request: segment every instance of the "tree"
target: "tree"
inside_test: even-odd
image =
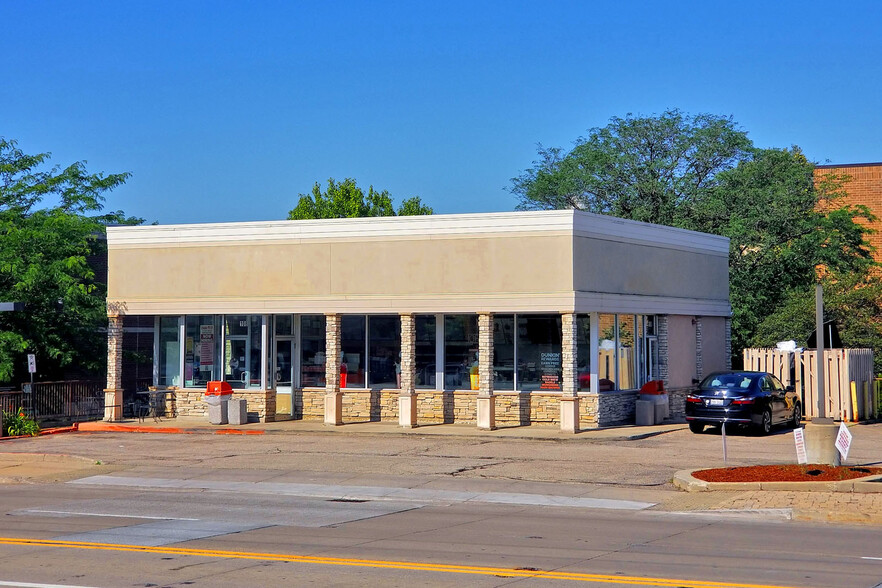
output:
[[[799,149],[771,149],[757,150],[735,168],[720,173],[717,185],[691,209],[691,216],[683,219],[682,227],[730,237],[730,254],[729,261],[733,351],[739,354],[744,347],[770,343],[757,335],[764,322],[787,306],[792,297],[813,296],[818,266],[839,276],[840,283],[870,283],[875,281],[871,249],[865,239],[868,230],[857,220],[874,218],[866,207],[843,205],[842,178],[828,177],[825,181],[816,183],[813,177],[814,165],[806,159]],[[779,341],[800,338],[800,330],[796,329]],[[807,318],[813,321],[813,306]]]
[[[315,182],[311,195],[300,194],[297,206],[289,212],[288,220],[390,216],[427,215],[434,213],[431,208],[422,204],[419,197],[412,197],[404,201],[396,213],[393,207],[392,198],[388,191],[377,192],[371,185],[366,195],[353,178],[347,178],[340,184],[330,177],[326,191],[322,192],[320,184]]]
[[[588,139],[580,139],[571,152],[540,148],[540,160],[513,181],[512,192],[520,198],[520,209],[573,208],[722,235],[730,238],[730,296],[732,307],[733,362],[738,364],[742,349],[756,341],[759,327],[785,305],[793,292],[804,293],[814,286],[817,266],[824,266],[846,280],[873,281],[871,250],[865,239],[868,230],[857,221],[872,218],[867,208],[842,205],[842,178],[831,176],[817,184],[813,177],[814,165],[797,149],[756,149],[730,118],[704,114],[691,117],[673,109],[656,117],[613,118],[609,126],[589,131]],[[882,340],[876,349],[882,352]]]
[[[105,335],[99,330],[106,325],[106,286],[98,282],[88,259],[105,254],[104,228],[109,224],[136,224],[143,221],[125,216],[121,211],[102,213],[105,193],[123,184],[128,177],[127,173],[106,175],[87,173],[84,162],[77,162],[61,170],[58,166],[47,168],[50,153],[29,155],[22,152],[15,141],[0,138],[0,300],[25,302],[24,312],[0,313],[0,381],[18,383],[26,378],[25,352],[37,354],[40,377],[56,378],[72,367],[91,373],[102,373],[106,359]]]
[[[704,114],[689,117],[676,110],[670,110],[657,117],[636,117],[630,114],[623,119],[615,116],[607,127],[590,129],[587,137],[578,139],[570,152],[557,148],[539,148],[540,159],[520,176],[512,179],[512,192],[520,198],[519,209],[574,209],[675,226],[707,189],[714,187],[719,172],[732,168],[749,156],[752,145],[746,134],[737,127],[731,118]]]

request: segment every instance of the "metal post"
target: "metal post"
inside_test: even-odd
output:
[[[816,328],[817,350],[817,386],[818,418],[826,418],[826,407],[827,403],[826,398],[824,342],[823,323],[824,323],[823,296],[822,286],[819,282],[816,286]]]
[[[728,465],[727,464],[727,454],[726,431],[726,423],[724,420],[721,427],[722,442],[723,446],[723,454],[724,464]]]

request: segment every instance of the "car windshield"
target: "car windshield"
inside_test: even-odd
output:
[[[705,379],[702,383],[700,388],[719,388],[742,389],[748,389],[756,376],[744,374],[713,374]]]

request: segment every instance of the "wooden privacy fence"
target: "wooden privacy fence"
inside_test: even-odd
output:
[[[874,383],[872,349],[825,349],[824,354],[824,371],[827,395],[826,416],[850,422],[879,418],[879,388]],[[801,397],[804,414],[809,419],[818,417],[817,380],[817,350],[791,351],[782,351],[775,349],[744,349],[744,369],[773,373],[786,385],[792,385]]]
[[[0,392],[0,409],[11,412],[16,410],[20,407],[33,408],[35,416],[39,421],[70,420],[96,420],[103,417],[104,409],[104,383],[97,381],[62,381],[60,382],[35,382],[31,393],[25,392],[31,384],[22,384],[22,391]]]

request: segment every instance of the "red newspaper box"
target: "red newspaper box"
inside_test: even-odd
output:
[[[222,381],[209,381],[207,387],[206,396],[217,396],[221,397],[230,395],[234,392],[228,382]]]

